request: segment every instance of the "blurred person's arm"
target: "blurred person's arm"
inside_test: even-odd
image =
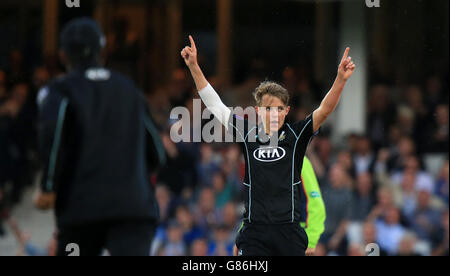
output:
[[[8,222],[10,226],[13,231],[15,237],[18,244],[18,249],[16,255],[17,256],[45,256],[47,255],[47,251],[43,249],[38,248],[38,247],[31,243],[31,235],[27,233],[22,232],[14,218],[9,218]]]
[[[314,151],[315,144],[317,140],[312,140],[310,146],[308,147],[306,152],[306,156],[308,156],[310,162],[316,173],[316,174],[319,178],[320,179],[324,177],[326,173],[326,171],[325,167],[322,163],[315,150]]]
[[[312,255],[314,251],[321,236],[325,229],[326,212],[325,205],[323,201],[319,185],[316,177],[314,171],[313,167],[310,161],[305,157],[303,162],[302,175],[302,181],[305,192],[307,199],[307,214],[306,221],[302,223],[302,227],[304,227],[308,237],[309,242],[308,243],[307,255]]]
[[[369,214],[366,219],[366,221],[371,222],[375,222],[383,213],[383,208],[378,204],[376,205],[375,205]]]
[[[54,207],[54,203],[56,198],[55,193],[55,183],[59,170],[61,158],[63,134],[66,120],[69,103],[68,99],[55,91],[50,91],[48,87],[44,87],[39,93],[37,99],[38,109],[39,107],[38,125],[39,157],[42,165],[43,173],[39,188],[34,198],[34,203],[37,208],[42,210],[46,210]]]
[[[19,245],[19,247],[16,254],[18,256],[44,256],[48,255],[46,249],[43,249],[39,248],[31,242],[31,235],[28,233],[23,233],[19,227],[15,219],[11,218],[8,221],[10,226]]]
[[[346,236],[347,232],[348,220],[346,219],[344,219],[340,224],[334,235],[331,238],[328,244],[328,246],[330,249],[331,250],[336,250],[339,246],[344,237]]]
[[[348,224],[349,226],[349,220],[351,213],[352,209],[351,202],[351,194],[349,191],[348,196],[348,198],[342,202],[345,208],[344,212],[344,216],[339,224],[338,228],[337,229],[333,235],[328,243],[328,247],[332,250],[334,250],[338,248],[344,238],[347,234]]]
[[[381,183],[381,186],[387,186],[392,187],[392,184],[389,176],[387,167],[387,163],[390,157],[390,153],[388,149],[380,149],[375,163],[374,174],[375,172],[375,178],[377,182]]]
[[[351,61],[351,57],[348,57],[348,55],[350,48],[346,48],[346,49],[338,68],[338,73],[333,85],[330,90],[324,98],[321,103],[319,107],[313,113],[313,131],[316,132],[328,117],[336,108],[340,99],[342,92],[347,81],[353,73],[355,68],[355,64]]]
[[[153,172],[162,167],[166,164],[167,158],[163,143],[150,112],[146,106],[144,117],[144,123],[147,131],[146,140],[146,150],[147,164],[149,172]]]
[[[238,256],[238,249],[236,245],[236,243],[233,247],[233,256]]]
[[[205,77],[198,63],[197,58],[197,49],[194,41],[191,35],[189,37],[191,45],[186,47],[181,51],[181,55],[189,69],[193,78],[200,97],[205,105],[212,114],[228,129],[228,122],[231,112],[229,108],[224,105],[217,93],[209,83]]]
[[[20,247],[24,248],[27,242],[30,240],[31,236],[31,235],[23,233],[19,226],[17,222],[14,218],[9,218],[8,221],[7,221],[10,227],[13,231],[14,237],[15,235],[16,240]]]
[[[448,252],[449,246],[449,235],[448,231],[444,234],[444,238],[442,242],[437,247],[432,250],[431,255],[434,256],[444,256],[445,253]]]

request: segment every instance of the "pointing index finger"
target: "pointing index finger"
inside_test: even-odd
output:
[[[191,48],[195,51],[197,50],[196,47],[193,37],[190,35],[189,34],[189,39],[191,44]]]
[[[342,58],[341,62],[345,61],[348,55],[350,49],[351,48],[347,47],[344,54],[343,58]]]

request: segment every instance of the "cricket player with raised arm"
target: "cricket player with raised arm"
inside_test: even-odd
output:
[[[346,48],[345,52],[339,64],[337,76],[333,85],[317,109],[304,120],[296,122],[290,122],[284,121],[290,109],[288,91],[277,83],[266,81],[260,84],[254,91],[256,113],[262,119],[260,124],[251,120],[240,117],[223,104],[218,94],[208,82],[201,70],[197,60],[197,49],[193,38],[189,35],[190,45],[181,50],[181,55],[191,73],[202,101],[206,106],[224,126],[228,133],[233,135],[234,139],[241,141],[246,166],[244,181],[244,191],[247,195],[245,201],[244,224],[236,239],[236,244],[239,249],[239,255],[246,256],[304,256],[308,246],[308,238],[304,228],[300,224],[302,217],[304,199],[301,192],[303,188],[301,177],[304,156],[308,145],[323,123],[336,108],[346,83],[355,70],[355,65],[348,55],[350,49]],[[260,140],[265,136],[277,138],[276,146],[266,140]]]

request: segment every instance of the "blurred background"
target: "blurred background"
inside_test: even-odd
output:
[[[169,117],[172,107],[185,106],[192,111],[192,100],[197,97],[193,82],[179,54],[189,34],[194,35],[199,51],[199,61],[207,77],[228,106],[253,106],[252,91],[262,80],[270,79],[282,83],[291,93],[291,120],[303,119],[316,108],[334,81],[338,63],[346,46],[352,47],[350,53],[358,68],[345,90],[340,105],[310,146],[307,154],[315,168],[327,210],[326,228],[316,251],[316,255],[364,255],[365,244],[376,242],[384,255],[448,255],[449,221],[449,164],[448,160],[449,108],[448,52],[449,46],[449,0],[380,0],[380,7],[368,8],[365,0],[278,0],[80,0],[80,7],[68,8],[64,0],[1,0],[0,8],[0,255],[50,255],[54,253],[54,222],[52,212],[38,212],[32,205],[32,196],[39,180],[40,169],[36,151],[36,92],[51,79],[65,73],[58,59],[59,31],[66,22],[76,17],[91,16],[99,22],[108,38],[103,55],[106,65],[133,78],[143,90],[158,126],[169,158],[167,165],[152,180],[161,212],[161,223],[152,246],[152,255],[231,255],[235,236],[240,224],[242,205],[241,191],[244,172],[244,162],[238,145],[229,143],[172,143],[168,133],[172,123]],[[204,122],[193,126],[192,131],[200,131]]]

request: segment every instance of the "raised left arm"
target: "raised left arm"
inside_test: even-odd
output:
[[[338,74],[332,87],[322,101],[319,107],[313,113],[313,124],[314,132],[316,132],[328,117],[336,108],[341,96],[341,94],[347,81],[353,73],[356,65],[352,62],[351,57],[348,57],[348,55],[350,48],[347,47],[338,68]]]

